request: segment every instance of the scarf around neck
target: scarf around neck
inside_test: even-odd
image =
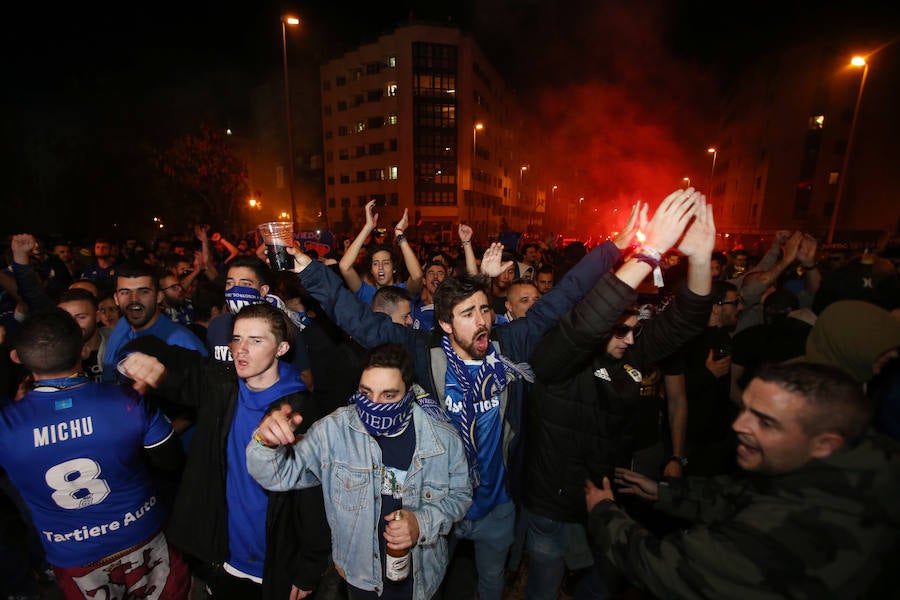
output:
[[[534,375],[528,363],[515,363],[495,350],[493,343],[489,341],[487,353],[477,373],[473,379],[468,368],[452,347],[448,335],[441,336],[441,344],[448,361],[448,368],[452,370],[461,389],[463,397],[462,408],[459,421],[455,423],[462,439],[469,467],[470,478],[474,489],[480,485],[480,474],[475,437],[475,401],[487,400],[501,393],[509,384],[517,379],[524,379],[529,382],[534,382]]]

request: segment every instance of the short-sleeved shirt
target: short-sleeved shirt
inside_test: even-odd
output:
[[[372,301],[377,290],[377,288],[366,281],[362,281],[360,289],[355,293],[356,297],[368,306],[371,306]],[[401,288],[406,288],[406,282],[397,282],[390,285]]]
[[[163,444],[173,433],[171,423],[156,409],[151,407],[134,391],[124,387],[87,381],[77,387],[52,391],[32,391],[19,401],[0,408],[0,462],[30,508],[36,528],[50,563],[60,567],[82,566],[147,540],[161,530],[167,514],[153,486],[143,458],[143,450]]]

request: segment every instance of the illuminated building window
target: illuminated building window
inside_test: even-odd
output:
[[[366,127],[366,122],[364,121],[358,121],[356,125],[356,127],[355,131],[358,133],[365,131]]]
[[[369,169],[369,181],[383,181],[385,178],[385,174],[384,169],[377,168],[373,169]]]
[[[386,89],[386,95],[392,97],[396,97],[398,94],[398,84],[393,82],[387,84]]]
[[[388,115],[388,124],[391,125],[397,125],[398,121],[398,116],[396,113],[392,113]]]
[[[809,118],[808,125],[808,129],[822,129],[824,125],[824,115],[814,115]]]
[[[839,172],[830,172],[828,178],[828,184],[830,185],[834,185],[838,183],[839,176]]]
[[[398,166],[394,165],[393,165],[389,167],[389,179],[394,180],[398,179]]]
[[[397,61],[396,56],[389,56],[387,60],[387,66],[390,68],[396,68],[397,64]]]

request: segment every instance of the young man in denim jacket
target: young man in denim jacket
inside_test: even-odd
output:
[[[427,600],[437,591],[449,561],[446,536],[454,522],[464,517],[472,501],[466,456],[460,438],[435,401],[412,383],[413,371],[410,355],[399,344],[385,344],[370,351],[358,388],[349,405],[314,423],[298,441],[293,430],[304,418],[286,405],[264,417],[247,448],[247,471],[266,489],[277,491],[322,485],[325,498],[326,512],[332,532],[332,555],[338,572],[346,579],[352,598],[395,598]],[[408,550],[413,560],[409,578],[397,584],[384,577],[386,550]],[[403,517],[393,520],[398,510]]]

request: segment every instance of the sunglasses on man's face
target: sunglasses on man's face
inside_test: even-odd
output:
[[[626,325],[618,325],[613,327],[611,331],[613,336],[620,339],[626,337],[630,333],[632,333],[634,338],[638,337],[642,331],[643,327],[639,323],[633,327]]]

